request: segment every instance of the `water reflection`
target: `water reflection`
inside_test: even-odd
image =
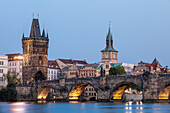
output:
[[[93,112],[102,113],[111,113],[115,112],[122,113],[132,113],[134,112],[138,113],[153,112],[166,112],[168,113],[170,110],[170,104],[140,104],[140,102],[136,103],[138,102],[116,103],[88,103],[75,101],[65,102],[67,103],[62,102],[62,103],[57,102],[53,103],[53,102],[49,104],[49,102],[45,102],[41,101],[39,105],[39,103],[29,103],[21,102],[6,104],[8,103],[1,103],[0,106],[0,113],[40,113],[52,113],[50,112],[56,113],[54,112],[63,113],[69,113],[67,112],[73,113],[71,112],[78,113],[89,113]],[[75,103],[77,104],[72,104]]]
[[[26,104],[27,103],[21,102],[15,102],[10,104],[12,105],[11,111],[16,112],[22,112],[23,113],[26,109],[25,110]]]

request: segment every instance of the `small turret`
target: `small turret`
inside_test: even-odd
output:
[[[42,36],[41,37],[45,38],[45,30],[43,28]]]

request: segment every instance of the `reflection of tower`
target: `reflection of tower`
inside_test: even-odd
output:
[[[109,61],[112,63],[117,63],[118,58],[117,57],[118,50],[117,52],[113,47],[113,42],[112,35],[110,31],[110,26],[109,24],[109,29],[106,40],[106,48],[105,49],[101,51],[101,60],[102,62]]]
[[[47,78],[48,59],[48,43],[49,41],[48,37],[48,33],[46,37],[45,32],[44,28],[41,36],[39,23],[38,19],[33,19],[31,29],[30,36],[28,37],[24,37],[24,33],[22,39],[23,57],[23,71],[22,69],[23,77],[23,83],[26,84],[34,80],[36,81],[41,80],[46,80]]]

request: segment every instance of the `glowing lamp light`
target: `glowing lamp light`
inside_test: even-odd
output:
[[[15,56],[14,59],[16,60],[20,60],[24,58],[21,56]]]

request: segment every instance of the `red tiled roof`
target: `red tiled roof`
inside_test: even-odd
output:
[[[66,64],[75,64],[73,63],[82,64],[86,64],[88,63],[84,60],[79,60],[67,59],[58,59],[61,61]]]
[[[59,69],[58,63],[54,60],[48,60],[48,68],[53,69]]]

